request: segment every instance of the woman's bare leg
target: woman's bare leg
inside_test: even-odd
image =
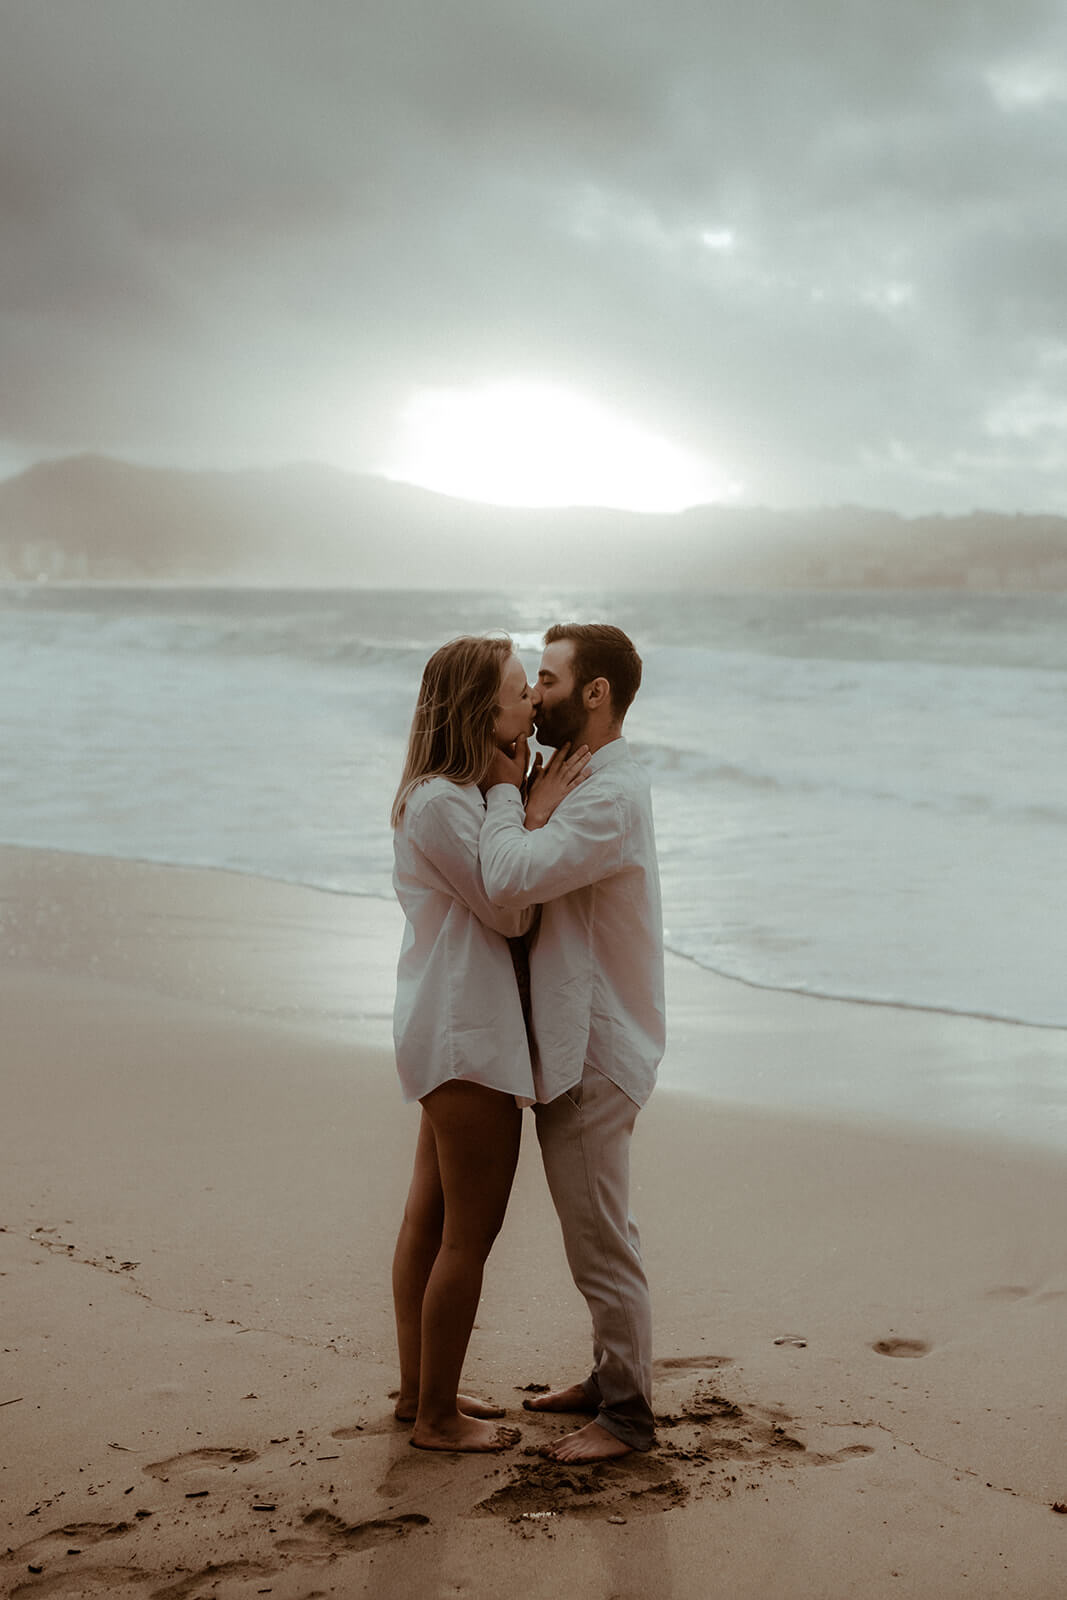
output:
[[[392,1278],[400,1369],[400,1388],[394,1414],[402,1421],[414,1421],[417,1414],[421,1366],[421,1332],[423,1301],[426,1285],[441,1244],[444,1214],[444,1200],[438,1167],[435,1135],[429,1118],[423,1110],[416,1150],[413,1174],[394,1256]],[[460,1410],[467,1415],[489,1418],[504,1416],[503,1408],[465,1394],[457,1397]]]
[[[441,1189],[433,1129],[427,1114],[422,1111],[412,1178],[394,1254],[392,1278],[400,1369],[400,1392],[396,1407],[397,1415],[414,1418],[417,1407],[421,1362],[421,1326],[423,1295],[428,1278],[440,1247],[444,1214],[444,1197]]]
[[[456,1395],[481,1292],[484,1265],[504,1217],[517,1161],[522,1117],[511,1096],[457,1079],[437,1088],[422,1103],[433,1132],[444,1211],[441,1242],[423,1292],[419,1404],[411,1442],[423,1448],[474,1451],[499,1449],[513,1442],[518,1434],[462,1412]]]

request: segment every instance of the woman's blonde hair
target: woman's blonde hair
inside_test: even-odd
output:
[[[485,777],[496,749],[493,734],[502,674],[513,653],[512,639],[505,636],[460,636],[437,650],[426,665],[412,722],[404,768],[391,813],[392,826],[397,827],[403,816],[407,799],[416,786],[430,777],[441,776],[459,784],[478,783]]]

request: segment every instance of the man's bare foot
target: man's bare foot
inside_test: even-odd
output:
[[[566,1388],[526,1398],[522,1401],[524,1409],[537,1412],[582,1413],[595,1414],[598,1408],[590,1399],[581,1384],[576,1384]]]
[[[578,1463],[588,1463],[615,1459],[632,1453],[631,1448],[594,1421],[560,1439],[553,1444],[542,1447],[539,1453],[542,1457],[563,1462]]]
[[[410,1441],[415,1448],[448,1452],[488,1452],[501,1451],[515,1445],[521,1437],[520,1431],[514,1427],[495,1425],[488,1421],[459,1414],[432,1428],[416,1423]]]
[[[464,1395],[457,1395],[457,1409],[464,1415],[477,1418],[488,1419],[500,1418],[506,1415],[505,1409],[490,1402]],[[395,1417],[402,1422],[414,1422],[417,1414],[417,1397],[413,1400],[407,1400],[402,1397],[397,1400],[394,1410]]]

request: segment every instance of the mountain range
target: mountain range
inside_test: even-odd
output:
[[[708,505],[677,514],[648,514],[590,508],[519,509],[459,500],[416,487],[316,464],[236,471],[196,471],[140,466],[101,456],[78,456],[39,463],[0,483],[0,583],[29,581],[399,587],[504,588],[560,583],[610,588],[925,587],[1067,591],[1067,517],[989,512],[910,518],[861,506],[789,511]]]

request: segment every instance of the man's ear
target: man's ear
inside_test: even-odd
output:
[[[584,704],[587,710],[593,710],[610,701],[610,685],[607,679],[603,677],[597,677],[584,686],[583,695]]]

